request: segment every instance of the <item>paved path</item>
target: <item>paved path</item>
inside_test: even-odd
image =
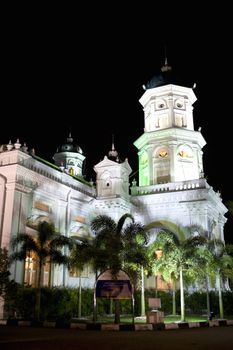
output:
[[[0,350],[23,350],[27,349],[34,350],[118,350],[162,350],[166,349],[179,350],[183,349],[188,350],[233,350],[233,326],[208,328],[188,329],[184,329],[165,331],[123,331],[119,332],[109,331],[84,331],[69,329],[54,329],[27,327],[0,326]]]

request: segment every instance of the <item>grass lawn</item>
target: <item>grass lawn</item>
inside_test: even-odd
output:
[[[209,321],[207,315],[186,315],[184,319],[188,322],[202,322]],[[114,315],[108,315],[102,316],[98,315],[97,322],[98,323],[114,323]],[[174,323],[180,321],[180,315],[166,315],[164,318],[164,322],[165,324]],[[125,324],[132,324],[132,316],[130,315],[121,315],[120,319],[120,323]],[[80,319],[73,319],[72,322],[77,322],[88,323],[92,321],[92,318],[87,317],[87,318],[84,317]],[[135,317],[133,322],[137,324],[146,323],[146,317]],[[233,315],[231,316],[226,316],[225,319],[228,319],[233,320]],[[212,319],[218,319],[218,315]]]
[[[189,315],[187,316],[186,317],[186,321],[189,322],[195,322],[208,321],[208,319],[206,316],[196,315]],[[99,323],[114,323],[114,315],[109,315],[105,316],[98,316],[97,321]],[[176,316],[170,315],[168,315],[164,317],[164,323],[172,323],[176,322],[180,320],[180,315],[174,315]],[[130,315],[121,315],[120,320],[121,324],[131,324],[132,322],[132,316]],[[135,317],[134,320],[135,323],[146,323],[146,317]],[[90,322],[90,319],[87,319],[83,318],[79,320],[75,318],[75,322],[81,321],[82,322]]]

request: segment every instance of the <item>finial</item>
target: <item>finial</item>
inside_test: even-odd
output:
[[[171,69],[171,66],[168,65],[167,52],[167,48],[165,44],[164,47],[164,52],[165,60],[164,64],[161,68],[161,71],[164,72],[171,71],[172,67]]]
[[[65,167],[63,161],[61,161],[60,164],[60,168],[62,172],[64,171]]]
[[[115,149],[114,144],[114,134],[112,134],[112,151],[116,150]]]
[[[71,135],[71,132],[69,132],[69,137],[68,135],[67,142],[68,142],[72,143],[73,141],[73,139]]]
[[[167,48],[165,43],[164,48],[164,52],[165,60],[165,64],[163,65],[167,66],[168,65],[167,54]]]
[[[17,139],[17,140],[14,144],[15,149],[19,149],[21,146],[20,141],[19,143],[19,139]]]
[[[27,153],[28,148],[25,142],[24,142],[23,146],[21,148],[23,152]]]
[[[9,151],[13,149],[13,146],[11,140],[10,140],[8,144],[6,146],[8,151]]]
[[[112,147],[111,151],[108,152],[108,156],[109,158],[118,162],[119,162],[118,153],[115,149],[114,142],[114,136],[112,133]]]

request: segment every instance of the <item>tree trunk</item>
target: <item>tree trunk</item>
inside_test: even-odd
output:
[[[82,294],[81,296],[82,290],[81,282],[82,280],[81,274],[80,272],[79,281],[79,292],[78,307],[78,318],[81,318],[81,306],[82,300],[81,302]]]
[[[210,316],[210,310],[211,312],[210,303],[209,288],[209,279],[207,275],[206,280],[206,294],[207,310],[207,315]]]
[[[114,322],[115,324],[119,324],[120,322],[120,300],[116,299],[115,301],[114,299],[115,305],[115,318]]]
[[[38,322],[40,319],[40,310],[41,296],[41,292],[42,276],[42,272],[43,270],[42,265],[43,267],[42,262],[39,262],[38,276],[36,292],[35,309],[35,318]]]
[[[175,317],[176,313],[176,292],[175,285],[175,281],[173,281],[172,297],[172,313]]]
[[[155,296],[157,299],[157,277],[159,276],[155,275]]]
[[[223,303],[222,294],[221,279],[220,273],[218,272],[217,278],[218,282],[218,286],[219,302],[219,311],[220,319],[224,319]]]
[[[112,315],[113,313],[113,300],[111,297],[110,302],[109,314]]]
[[[181,321],[184,322],[185,320],[185,309],[184,298],[184,294],[183,277],[183,272],[181,268],[180,270],[180,296],[181,312]]]
[[[144,279],[144,269],[142,265],[141,270],[141,317],[144,317],[145,315],[145,294]]]

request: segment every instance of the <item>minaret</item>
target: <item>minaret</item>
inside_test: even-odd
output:
[[[139,101],[142,105],[144,110],[144,133],[135,141],[134,145],[138,148],[139,164],[139,186],[145,186],[171,182],[184,181],[198,179],[203,177],[203,172],[202,149],[206,143],[200,131],[194,131],[193,112],[193,105],[196,100],[196,97],[191,87],[182,86],[179,78],[174,75],[171,66],[168,66],[167,57],[160,73],[151,79],[147,84],[143,86],[145,91]]]

